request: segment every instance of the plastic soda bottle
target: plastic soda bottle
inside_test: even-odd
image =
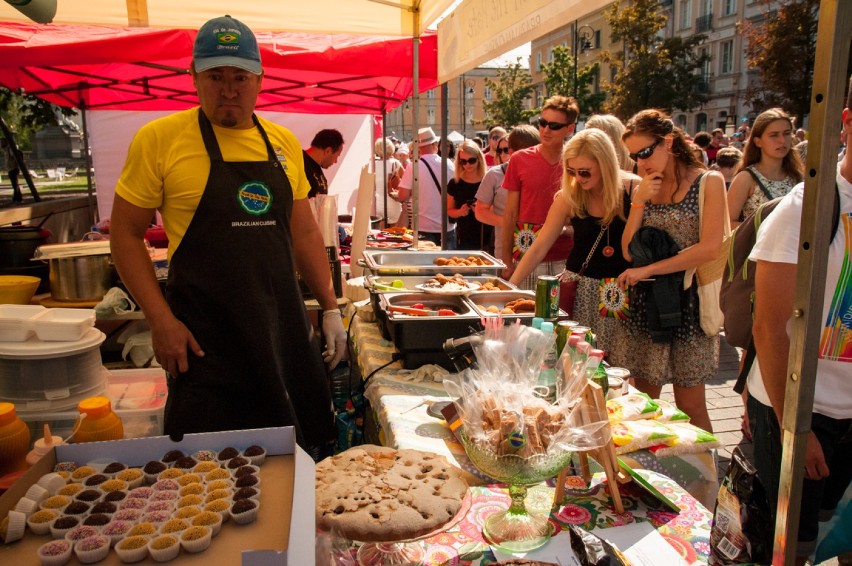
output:
[[[553,403],[556,399],[556,366],[558,359],[556,352],[556,346],[554,342],[544,360],[540,369],[537,384],[540,391],[540,396],[549,402]],[[541,331],[547,335],[553,334],[553,323],[545,321],[541,326]]]
[[[13,472],[27,469],[26,456],[29,449],[31,435],[28,426],[17,416],[15,407],[12,403],[0,402],[0,476]]]
[[[102,396],[97,396],[84,399],[78,404],[79,415],[72,438],[73,442],[77,443],[95,441],[118,440],[124,437],[123,425],[119,416],[113,412],[109,399]]]

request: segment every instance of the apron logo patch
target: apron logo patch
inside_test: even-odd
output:
[[[238,191],[238,200],[242,209],[250,214],[256,215],[260,215],[269,211],[272,200],[272,195],[267,185],[259,181],[249,181],[241,186]]]

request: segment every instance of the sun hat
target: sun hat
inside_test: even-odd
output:
[[[426,127],[418,129],[418,134],[417,138],[419,147],[420,146],[428,145],[440,141],[440,138],[436,136],[436,135],[431,127]]]
[[[397,147],[395,152],[400,154],[409,155],[409,151],[408,144],[406,143],[399,143],[401,144]]]
[[[193,59],[195,70],[199,72],[218,67],[229,66],[236,67],[258,75],[262,73],[261,57],[256,38],[252,31],[243,23],[229,15],[209,20],[201,27],[196,37],[193,50]]]

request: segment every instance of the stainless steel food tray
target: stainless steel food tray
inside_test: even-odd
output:
[[[485,310],[490,306],[495,306],[501,310],[506,303],[521,298],[527,298],[535,301],[535,293],[531,291],[521,290],[510,290],[506,291],[482,292],[477,291],[471,293],[466,297],[473,306],[476,312],[484,316],[497,316],[497,313],[492,313]],[[534,312],[503,315],[506,321],[513,321],[517,318],[521,319],[524,323],[529,324],[534,316]],[[560,309],[558,320],[568,319],[568,314]]]
[[[463,275],[482,275],[491,274],[498,275],[506,267],[504,263],[488,253],[481,251],[452,250],[448,251],[392,251],[364,250],[363,255],[365,268],[375,275],[429,275],[439,273],[459,273]],[[486,265],[468,266],[443,266],[435,265],[435,260],[441,258],[449,259],[455,256],[465,258],[473,256],[481,259]]]
[[[380,293],[419,292],[421,291],[415,287],[427,282],[433,278],[434,274],[429,275],[413,275],[387,276],[365,275],[365,285],[371,292]],[[497,286],[502,291],[516,290],[518,288],[509,282],[495,275],[475,275],[473,276],[463,275],[467,281],[481,285],[490,282]],[[376,283],[384,284],[391,287],[394,280],[398,280],[402,282],[404,288],[398,289],[385,289],[384,287],[373,285]],[[447,271],[438,272],[449,277],[457,273],[450,267]],[[481,291],[484,292],[498,292],[496,291]]]
[[[444,341],[449,338],[457,338],[468,336],[473,328],[474,332],[480,329],[479,321],[480,315],[476,313],[471,304],[461,296],[449,296],[418,292],[416,293],[387,293],[380,296],[379,303],[383,312],[381,317],[391,338],[400,352],[413,351],[442,351]],[[434,315],[424,316],[410,315],[386,311],[389,305],[408,307],[421,302],[426,309],[435,310],[442,308],[450,308],[459,314],[455,316],[440,316]]]

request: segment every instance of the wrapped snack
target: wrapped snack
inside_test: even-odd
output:
[[[615,423],[625,421],[644,419],[655,419],[660,415],[661,411],[660,407],[657,401],[653,400],[645,393],[638,392],[625,395],[606,401],[608,415],[610,422]]]
[[[474,442],[480,449],[496,455],[515,455],[524,458],[555,453],[596,448],[604,445],[609,440],[608,421],[600,419],[581,407],[580,399],[587,384],[586,372],[589,356],[588,348],[570,349],[566,347],[556,367],[545,362],[554,354],[555,334],[516,324],[504,326],[500,317],[484,319],[486,330],[480,340],[472,341],[477,363],[460,374],[444,380],[445,389],[455,398],[455,404],[467,441]],[[556,401],[551,403],[543,394],[540,378],[545,372],[556,373]]]
[[[668,426],[655,420],[642,419],[644,420],[626,421],[611,424],[612,436],[616,449],[616,454],[620,455],[664,443],[677,437],[676,433]]]
[[[674,404],[664,400],[655,400],[655,403],[660,407],[660,413],[655,419],[661,422],[677,422],[682,423],[689,422],[690,418],[688,415],[679,409]]]
[[[676,436],[666,440],[661,444],[656,446],[652,446],[648,449],[659,457],[672,456],[696,453],[719,447],[721,444],[720,440],[714,435],[689,423],[677,423],[673,422],[667,424],[668,428],[674,432]]]

